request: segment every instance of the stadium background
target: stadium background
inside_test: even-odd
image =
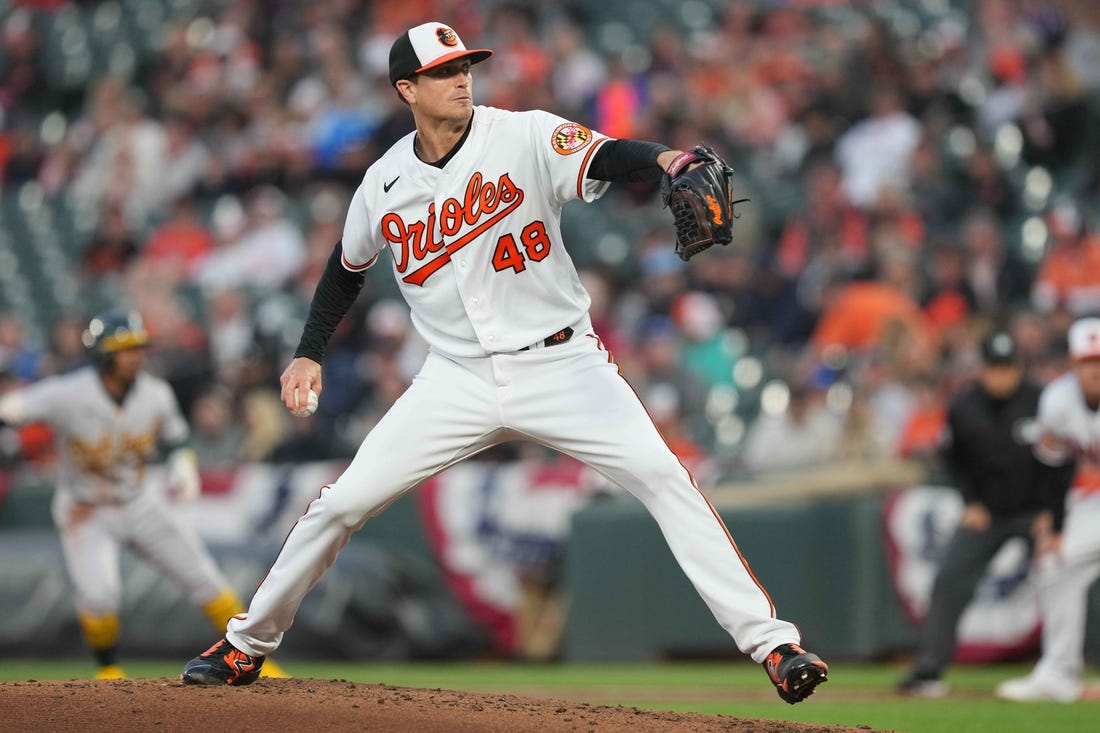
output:
[[[545,108],[614,136],[660,140],[682,148],[707,140],[732,161],[747,197],[735,245],[684,265],[672,256],[668,220],[649,186],[617,187],[595,205],[567,207],[563,223],[567,244],[593,295],[596,325],[676,450],[729,512],[750,558],[779,529],[831,515],[817,551],[839,555],[814,585],[801,585],[782,551],[762,575],[799,622],[828,596],[835,620],[861,602],[889,618],[882,640],[848,655],[865,658],[904,652],[913,639],[886,562],[885,512],[898,489],[943,483],[932,456],[945,402],[974,370],[977,338],[990,322],[1005,321],[1016,331],[1033,377],[1045,382],[1064,368],[1063,335],[1070,319],[1100,306],[1099,171],[1100,12],[1089,2],[919,0],[911,2],[424,2],[10,2],[0,2],[0,390],[81,364],[79,333],[91,312],[121,302],[140,309],[154,334],[151,367],[170,380],[191,419],[206,480],[203,500],[185,508],[246,593],[262,573],[298,495],[341,464],[410,378],[422,352],[386,269],[378,268],[330,347],[321,409],[310,420],[291,420],[278,405],[275,387],[361,171],[412,124],[385,79],[385,55],[396,32],[425,18],[448,19],[467,38],[498,52],[475,77],[477,102],[513,108]],[[594,552],[656,545],[628,502],[568,464],[522,446],[507,446],[369,525],[347,562],[343,605],[318,603],[314,634],[300,633],[303,654],[332,637],[333,623],[365,618],[353,656],[399,658],[487,653],[536,658],[561,656],[567,609],[560,603],[579,562],[568,552],[574,515],[606,542]],[[78,645],[47,520],[50,465],[49,437],[34,427],[5,436],[6,455],[23,457],[0,474],[3,568],[26,583],[5,582],[4,616],[39,624],[6,631],[4,653]],[[151,619],[167,608],[180,615],[177,643],[190,645],[189,611],[149,577],[128,587],[128,618]],[[647,653],[730,654],[696,609],[687,609],[689,633]],[[629,608],[632,590],[679,598],[675,573],[654,572],[618,590]],[[165,651],[164,629],[138,621],[124,626],[131,651]],[[480,552],[475,568],[449,565],[446,541]],[[653,635],[653,618],[633,619],[621,649]],[[621,578],[632,560],[602,556],[608,576]],[[56,601],[28,612],[28,587]],[[883,560],[869,568],[848,559],[868,550]],[[839,639],[867,636],[856,617]],[[856,600],[821,585],[839,578]],[[543,637],[525,625],[541,618],[549,630]],[[840,549],[840,529],[859,539]],[[394,597],[410,613],[394,618]]]

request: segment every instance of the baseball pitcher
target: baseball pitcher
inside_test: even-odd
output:
[[[815,655],[801,650],[798,628],[780,618],[713,507],[666,444],[589,321],[590,302],[561,238],[560,218],[565,202],[598,199],[612,181],[661,180],[677,233],[676,251],[685,259],[732,240],[732,193],[728,166],[705,146],[685,152],[638,140],[612,140],[583,125],[540,111],[516,112],[473,105],[471,66],[490,57],[488,49],[467,49],[451,27],[431,21],[401,34],[390,49],[390,82],[411,110],[417,127],[368,168],[351,202],[342,236],[319,283],[295,358],[282,375],[282,396],[289,410],[308,413],[322,389],[321,367],[327,340],[360,291],[366,269],[386,257],[430,353],[413,383],[364,440],[352,463],[336,482],[324,488],[292,530],[270,572],[255,594],[247,614],[231,619],[224,639],[185,665],[181,681],[190,684],[249,684],[281,641],[303,599],[358,528],[407,491],[451,465],[503,441],[526,438],[580,460],[633,493],[653,515],[678,562],[718,620],[742,650],[764,666],[782,699],[795,704],[826,679],[828,667]]]

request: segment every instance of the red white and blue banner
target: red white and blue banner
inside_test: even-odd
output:
[[[962,662],[987,662],[1014,658],[1035,649],[1040,637],[1040,620],[1028,546],[1021,537],[1006,542],[991,561],[959,623],[957,638],[956,660]],[[886,548],[893,585],[903,609],[911,621],[918,626],[924,621],[940,561],[963,513],[963,501],[955,490],[935,486],[916,486],[896,493],[887,502],[884,515]]]

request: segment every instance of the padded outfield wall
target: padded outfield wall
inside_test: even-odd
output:
[[[558,656],[569,661],[648,660],[681,657],[733,657],[738,654],[673,559],[651,516],[628,494],[601,491],[570,464],[502,465],[467,462],[405,497],[363,528],[304,606],[285,647],[285,655],[402,659],[515,653],[522,577],[535,569],[557,582],[567,609]],[[807,645],[834,659],[877,660],[911,652],[938,555],[958,516],[958,496],[947,488],[919,485],[920,475],[904,465],[848,466],[801,477],[719,487],[707,492],[782,617],[799,624]],[[40,482],[12,484],[0,503],[0,656],[80,649],[70,591],[48,509],[51,491]],[[228,475],[206,475],[204,499],[180,510],[200,530],[235,587],[246,600],[277,552],[282,537],[320,485],[339,472],[340,464],[308,464],[292,467],[246,466]],[[985,581],[963,623],[962,655],[978,662],[1033,653],[1038,629],[1033,590],[1026,576],[1026,558],[1009,548]],[[178,590],[134,558],[124,555],[123,650],[130,654],[185,655],[212,633],[199,612],[185,602]],[[1100,663],[1100,585],[1094,586],[1089,658]]]

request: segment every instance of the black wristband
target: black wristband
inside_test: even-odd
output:
[[[342,265],[342,242],[337,242],[316,288],[303,332],[294,356],[310,358],[318,363],[323,363],[328,341],[336,327],[355,301],[365,282],[365,272],[351,272]]]

